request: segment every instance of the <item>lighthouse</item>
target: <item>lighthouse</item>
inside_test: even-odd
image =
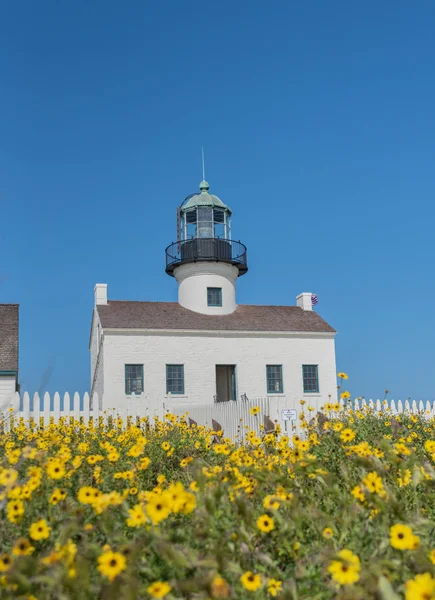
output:
[[[248,271],[247,250],[245,244],[232,239],[232,210],[218,196],[209,193],[210,186],[204,179],[200,184],[200,192],[188,195],[177,209],[177,241],[166,247],[166,273],[176,278],[178,286],[178,301],[181,306],[195,312],[210,315],[227,315],[236,311],[236,280]]]
[[[246,245],[234,239],[231,208],[211,191],[204,175],[198,191],[177,202],[176,240],[166,248],[166,273],[175,279],[178,285],[178,301],[112,300],[107,297],[107,284],[96,284],[90,341],[91,363],[91,398],[95,391],[101,400],[100,409],[125,407],[133,396],[141,395],[148,406],[158,407],[173,402],[171,412],[182,415],[187,410],[198,423],[203,423],[202,406],[268,397],[269,409],[279,416],[282,410],[297,408],[301,397],[317,409],[327,401],[336,401],[335,331],[313,308],[313,296],[309,291],[296,296],[296,305],[262,305],[238,303],[236,299],[236,280],[248,271]],[[230,424],[237,430],[238,421]]]

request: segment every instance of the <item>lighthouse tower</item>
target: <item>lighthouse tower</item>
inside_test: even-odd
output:
[[[236,308],[236,279],[247,272],[247,249],[241,242],[232,240],[231,225],[232,211],[218,197],[209,193],[209,184],[204,179],[200,184],[200,193],[188,195],[177,210],[177,241],[166,248],[166,272],[175,278],[178,284],[178,300],[180,305],[197,313],[223,315],[232,313]]]

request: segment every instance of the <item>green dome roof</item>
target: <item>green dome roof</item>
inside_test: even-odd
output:
[[[231,209],[216,196],[208,193],[209,185],[207,181],[203,180],[200,184],[200,193],[193,196],[188,201],[182,208],[183,212],[185,210],[203,206],[204,207],[208,207],[221,208],[227,210],[231,214]]]

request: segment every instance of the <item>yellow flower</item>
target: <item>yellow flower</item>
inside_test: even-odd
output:
[[[348,375],[347,374],[343,372],[340,372],[336,375],[340,378],[344,380],[347,380],[348,379]]]
[[[346,429],[343,429],[340,435],[341,440],[345,442],[352,442],[355,437],[355,433],[352,429],[348,428],[344,428]]]
[[[394,445],[394,453],[397,455],[403,454],[401,455],[407,456],[411,455],[411,450],[403,443],[397,443],[395,444]]]
[[[138,462],[137,467],[140,470],[146,470],[148,467],[150,463],[150,458],[148,457],[144,457]]]
[[[159,494],[154,494],[149,500],[146,506],[146,512],[149,517],[154,525],[156,525],[165,519],[170,515],[171,511],[170,503],[169,499],[167,495]]]
[[[269,579],[267,585],[267,589],[270,595],[274,597],[279,593],[282,591],[282,582],[278,580],[274,579]]]
[[[261,577],[259,574],[255,574],[250,571],[246,571],[240,578],[240,580],[244,588],[249,591],[254,591],[258,590],[261,586]]]
[[[407,469],[397,477],[397,482],[399,486],[400,487],[404,487],[410,484],[412,477],[411,470]]]
[[[271,495],[268,495],[264,498],[263,502],[263,506],[268,510],[278,510],[281,504],[280,500],[281,499],[276,496]]]
[[[49,499],[49,503],[53,505],[56,505],[61,501],[65,499],[67,494],[65,490],[60,488],[56,488],[51,495]]]
[[[46,519],[41,519],[35,522],[30,526],[29,531],[29,535],[32,540],[38,541],[43,539],[47,539],[50,535],[51,529],[47,524]]]
[[[163,442],[161,446],[164,451],[168,451],[170,448],[170,443],[166,441],[164,442]]]
[[[310,446],[310,445],[309,441],[305,440],[304,441],[300,441],[297,443],[297,447],[303,452],[307,452],[309,450]]]
[[[218,574],[217,574],[211,583],[210,587],[210,591],[212,598],[229,598],[231,594],[231,589],[227,581]]]
[[[326,527],[323,531],[322,534],[325,539],[329,539],[333,537],[334,533],[332,529],[330,527]]]
[[[362,482],[371,493],[375,493],[382,497],[384,497],[386,494],[383,484],[382,478],[375,472],[370,472],[365,477]]]
[[[390,543],[393,548],[401,550],[412,550],[419,546],[419,537],[414,535],[412,530],[409,526],[401,524],[396,524],[390,528]]]
[[[121,572],[125,570],[126,566],[126,559],[124,555],[118,552],[114,552],[110,550],[105,550],[98,558],[98,565],[97,569],[101,574],[111,581],[113,581]]]
[[[12,554],[16,556],[26,556],[32,554],[34,548],[31,544],[28,539],[24,538],[19,538],[15,543],[12,550]]]
[[[409,580],[405,585],[405,600],[435,600],[435,580],[430,573],[418,574],[413,580]]]
[[[82,504],[93,504],[100,494],[99,490],[95,488],[88,486],[84,486],[79,489],[77,497],[78,501]]]
[[[133,508],[129,509],[129,517],[126,522],[128,527],[139,527],[147,522],[147,518],[141,504],[136,504]]]
[[[332,575],[332,579],[340,585],[352,584],[357,582],[359,580],[360,564],[359,557],[347,549],[343,549],[338,554],[338,558],[341,560],[333,560],[328,567],[328,572]]]
[[[61,461],[55,459],[46,465],[46,470],[47,476],[51,479],[56,479],[54,480],[60,479],[64,477],[66,472],[64,465]]]
[[[261,515],[257,520],[257,526],[262,532],[267,533],[273,530],[274,528],[274,520],[270,517],[267,515]]]
[[[147,592],[154,598],[164,598],[172,589],[170,585],[166,582],[160,581],[156,581],[147,588]]]
[[[348,391],[345,391],[340,394],[341,399],[346,400],[344,399],[349,399],[351,395]]]
[[[3,573],[9,570],[12,564],[12,560],[8,554],[4,554],[0,555],[0,573]]]
[[[3,486],[8,487],[13,485],[17,479],[18,475],[18,473],[15,469],[11,468],[1,471],[0,469],[0,486]]]
[[[343,423],[339,422],[335,422],[333,426],[333,430],[336,432],[340,432],[343,428]]]
[[[429,558],[433,565],[434,563],[435,565],[435,549],[432,549],[429,554]]]
[[[260,407],[256,406],[250,408],[250,414],[255,416],[256,415],[260,412]]]
[[[24,503],[20,500],[12,500],[7,503],[6,512],[7,510],[7,517],[10,522],[15,523],[19,521],[25,511],[24,507]]]

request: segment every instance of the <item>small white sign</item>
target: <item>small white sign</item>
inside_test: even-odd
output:
[[[293,421],[297,420],[297,413],[296,409],[283,409],[281,412],[281,416],[282,420],[286,421],[289,420]]]

